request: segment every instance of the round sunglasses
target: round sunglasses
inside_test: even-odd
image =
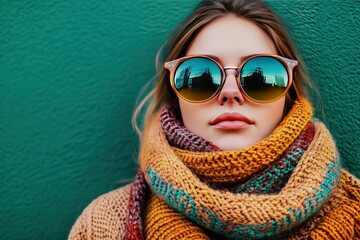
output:
[[[297,66],[298,61],[272,54],[257,54],[248,56],[243,60],[241,66],[222,66],[216,57],[207,55],[195,55],[187,56],[171,61],[165,63],[164,67],[170,71],[170,83],[176,95],[180,98],[188,102],[195,103],[201,103],[206,102],[216,97],[223,87],[226,77],[225,69],[237,69],[236,78],[239,89],[243,96],[249,101],[256,103],[268,103],[276,101],[286,94],[293,82],[293,69]]]

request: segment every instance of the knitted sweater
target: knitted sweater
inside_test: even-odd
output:
[[[102,195],[91,202],[84,210],[73,226],[69,235],[68,240],[74,240],[117,239],[123,239],[125,234],[126,222],[129,210],[128,205],[132,183],[125,186]]]

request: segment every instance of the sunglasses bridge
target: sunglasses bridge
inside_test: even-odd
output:
[[[224,66],[223,69],[226,74],[226,70],[232,69],[236,70],[235,77],[237,78],[239,75],[239,70],[238,72],[239,68],[240,67],[232,66]]]

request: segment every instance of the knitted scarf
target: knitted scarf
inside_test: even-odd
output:
[[[270,136],[254,145],[239,151],[221,151],[213,144],[188,131],[170,108],[164,108],[150,124],[149,129],[145,134],[140,153],[140,170],[136,176],[129,200],[129,214],[127,225],[126,239],[303,239],[355,239],[360,237],[360,184],[358,179],[340,168],[340,160],[333,139],[323,123],[310,121],[312,114],[310,105],[304,98],[296,101],[292,109]]]

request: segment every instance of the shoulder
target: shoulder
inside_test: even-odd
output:
[[[128,214],[128,202],[132,185],[131,183],[125,186],[102,195],[91,202],[83,211],[72,227],[68,238],[69,240],[98,239],[121,239],[124,237],[126,221]]]

